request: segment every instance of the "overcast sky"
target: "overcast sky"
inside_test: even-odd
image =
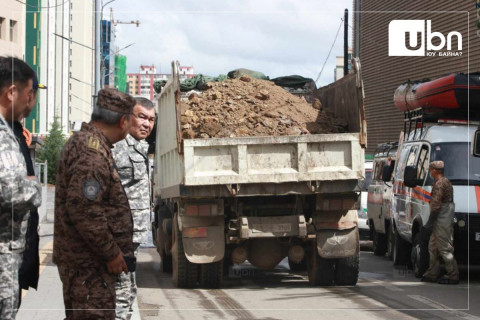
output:
[[[328,54],[344,14],[344,9],[349,8],[349,24],[352,25],[352,0],[337,0],[329,1],[307,0],[302,1],[288,0],[248,0],[236,1],[214,0],[202,1],[116,0],[104,7],[104,19],[109,16],[110,7],[113,7],[114,19],[122,21],[140,20],[140,26],[125,24],[117,24],[116,46],[120,49],[132,43],[135,45],[120,51],[127,56],[127,73],[137,73],[140,65],[155,65],[160,73],[171,73],[171,60],[179,60],[183,66],[194,66],[195,72],[213,76],[226,73],[237,68],[247,68],[262,72],[271,78],[287,75],[297,74],[316,79]],[[343,25],[338,38],[317,85],[325,85],[334,81],[335,56],[343,56]]]

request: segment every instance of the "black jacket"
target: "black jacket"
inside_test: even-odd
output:
[[[39,277],[39,237],[38,233],[39,217],[37,209],[37,208],[31,210],[29,219],[26,237],[26,247],[23,253],[23,260],[19,272],[19,284],[21,289],[27,289],[30,287],[37,289]],[[35,176],[34,169],[29,149],[26,143],[26,140],[23,134],[23,127],[21,123],[17,121],[9,123],[19,143],[20,148],[25,160],[27,169],[27,174],[30,176]]]

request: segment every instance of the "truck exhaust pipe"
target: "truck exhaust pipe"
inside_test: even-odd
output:
[[[293,262],[294,263],[300,263],[303,259],[305,256],[305,251],[303,247],[299,245],[294,245],[289,249],[288,256],[289,260]]]

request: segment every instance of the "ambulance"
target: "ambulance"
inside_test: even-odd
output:
[[[399,142],[396,161],[392,177],[393,187],[391,197],[392,237],[392,256],[394,264],[411,266],[416,276],[421,277],[428,267],[429,260],[428,249],[428,237],[424,236],[422,229],[429,217],[429,209],[433,180],[428,171],[429,163],[433,161],[442,160],[445,165],[444,174],[453,184],[455,209],[454,226],[454,254],[459,264],[480,264],[480,159],[472,154],[472,139],[479,124],[470,120],[480,118],[480,74],[452,74],[436,80],[403,85],[396,90],[394,98],[395,105],[405,112],[405,120],[404,131]]]

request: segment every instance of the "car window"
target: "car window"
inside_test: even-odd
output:
[[[408,156],[407,162],[406,165],[409,166],[415,165],[415,162],[418,151],[418,146],[412,146],[412,147]]]
[[[417,167],[417,178],[422,180],[423,182],[428,174],[429,162],[429,149],[427,145],[423,145],[421,148],[418,160]]]
[[[408,145],[401,149],[400,155],[398,159],[397,167],[395,173],[395,180],[398,181],[403,181],[404,171],[406,164],[406,159],[411,147],[412,146]]]

